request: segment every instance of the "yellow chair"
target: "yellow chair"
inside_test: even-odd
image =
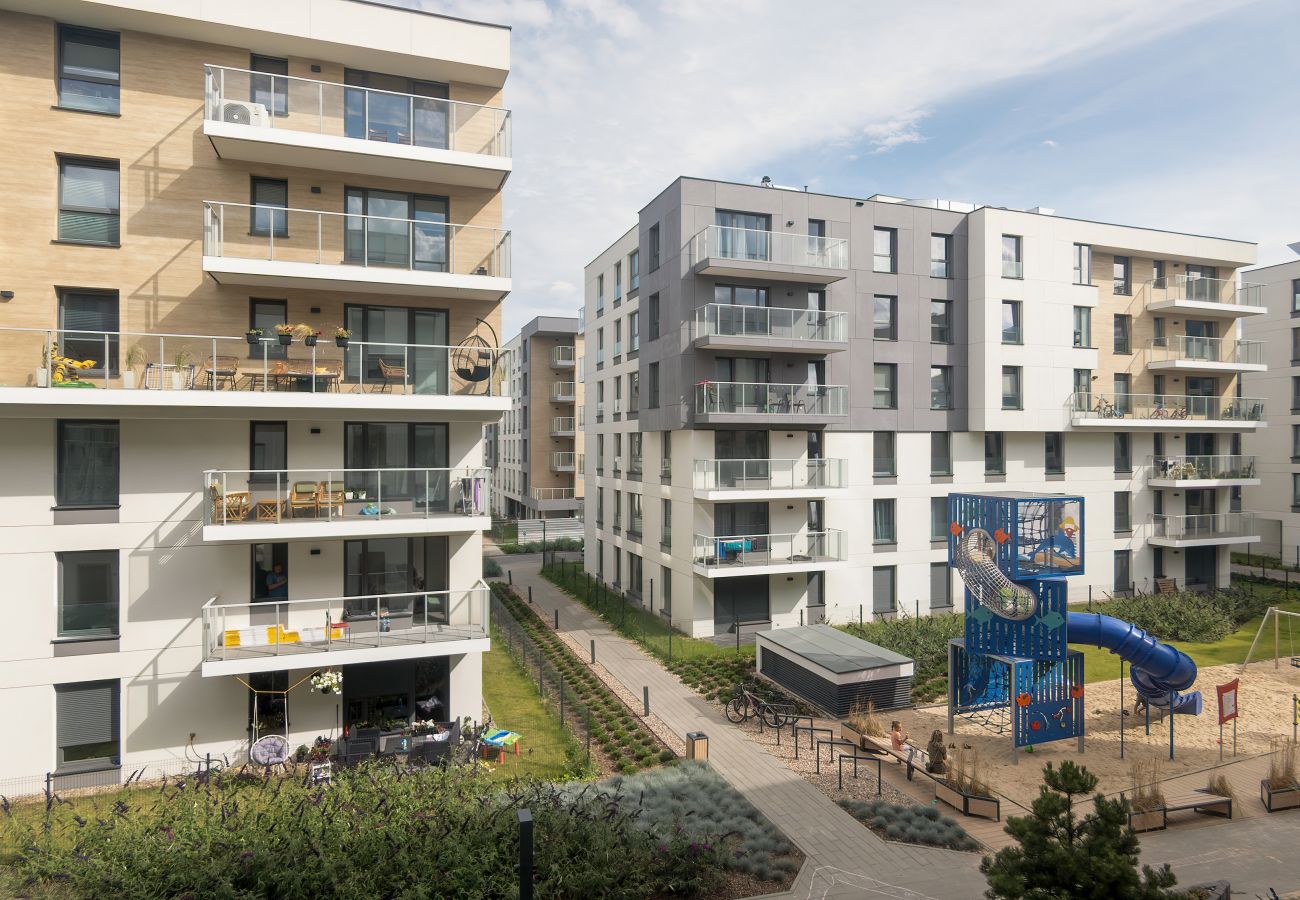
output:
[[[319,486],[316,482],[306,481],[293,482],[288,501],[291,517],[296,517],[298,509],[310,509],[316,514],[319,510],[318,502],[319,492]]]

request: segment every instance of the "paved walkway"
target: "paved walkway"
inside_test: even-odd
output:
[[[543,611],[560,610],[560,629],[583,647],[596,640],[598,661],[636,697],[649,685],[652,711],[679,734],[703,730],[710,739],[710,764],[802,849],[808,860],[789,893],[777,896],[807,900],[814,898],[896,897],[916,900],[977,897],[983,893],[984,880],[978,869],[978,855],[885,842],[849,816],[819,790],[724,719],[718,708],[678,681],[636,645],[611,631],[601,620],[539,575],[539,555],[498,556],[522,596],[532,587],[534,604]],[[1300,888],[1300,866],[1295,863],[1295,848],[1300,846],[1300,811],[1204,827],[1175,829],[1141,836],[1143,862],[1172,864],[1182,885],[1224,878],[1249,897],[1273,887],[1281,894]]]

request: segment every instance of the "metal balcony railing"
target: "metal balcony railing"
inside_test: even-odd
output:
[[[845,559],[845,532],[834,529],[822,531],[778,534],[716,535],[694,534],[693,558],[694,564],[708,567],[772,565],[838,561]]]
[[[841,416],[847,413],[847,388],[843,386],[831,386],[792,384],[721,382],[709,381],[695,384],[695,405],[697,414],[776,415],[822,415]]]
[[[553,417],[551,421],[551,426],[550,430],[552,434],[573,434],[576,430],[576,419],[573,417]]]
[[[204,66],[205,94],[205,119],[284,131],[322,134],[356,140],[359,152],[374,142],[502,157],[511,156],[512,119],[510,110],[479,104],[208,64]]]
[[[1077,392],[1070,395],[1066,405],[1074,421],[1129,420],[1207,421],[1234,420],[1245,422],[1261,422],[1264,417],[1264,401],[1250,398],[1141,394],[1098,394]]]
[[[695,315],[695,338],[711,336],[718,337],[770,338],[787,341],[845,342],[847,338],[847,314],[842,312],[824,312],[812,310],[774,307],[752,307],[713,303],[709,303],[697,309]]]
[[[705,227],[689,240],[690,263],[694,265],[706,259],[717,259],[762,262],[811,268],[847,269],[849,260],[848,241],[844,239],[822,237],[786,232],[765,231],[725,226],[714,225]]]
[[[1197,361],[1235,365],[1263,365],[1265,342],[1183,335],[1173,335],[1151,340],[1148,350],[1150,361]]]
[[[578,466],[578,460],[579,454],[571,451],[557,451],[552,453],[552,458],[551,469],[558,471],[575,471]]]
[[[550,360],[553,367],[570,367],[576,365],[576,347],[573,345],[559,345],[551,349]]]
[[[576,396],[576,382],[555,382],[552,387],[551,398],[553,401],[568,402],[575,400]]]
[[[1153,537],[1176,539],[1195,539],[1219,537],[1227,538],[1256,536],[1258,532],[1253,513],[1225,513],[1190,515],[1155,515],[1151,517]]]
[[[695,461],[694,484],[696,490],[751,490],[841,488],[845,483],[846,461],[842,459],[704,459]]]
[[[1149,461],[1149,479],[1177,480],[1250,479],[1257,478],[1256,459],[1254,455],[1194,455],[1190,456],[1152,456]]]
[[[533,488],[531,494],[534,499],[538,501],[563,501],[576,499],[576,489],[571,487],[551,487],[549,488]]]
[[[1144,284],[1148,302],[1184,301],[1261,308],[1265,306],[1264,285],[1211,278],[1202,278],[1184,275],[1178,275],[1152,280]]]

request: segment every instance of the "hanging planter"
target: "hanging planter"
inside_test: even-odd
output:
[[[341,326],[336,328],[334,336],[337,348],[347,348],[349,344],[352,331]]]
[[[319,331],[306,336],[304,339],[304,344],[309,347],[313,347],[316,346],[319,335]]]
[[[251,346],[255,346],[259,344],[264,334],[263,329],[252,329],[246,332],[246,337],[247,343]]]
[[[319,691],[326,696],[341,691],[341,686],[343,682],[343,676],[341,672],[336,670],[326,670],[313,674],[310,678],[313,691]]]

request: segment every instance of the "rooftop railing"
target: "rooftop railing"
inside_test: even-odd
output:
[[[452,515],[483,516],[490,510],[491,470],[481,467],[456,468],[359,468],[259,470],[210,470],[203,472],[204,525],[264,524],[291,521],[366,521],[395,518],[427,518]]]
[[[1151,340],[1149,347],[1149,361],[1197,361],[1235,365],[1263,365],[1265,342],[1183,335],[1173,335]]]
[[[847,269],[849,260],[848,243],[845,239],[821,237],[803,234],[748,229],[728,226],[712,225],[704,228],[691,238],[689,244],[690,261],[692,265],[707,259],[719,259],[769,263],[812,268]]]
[[[715,336],[722,337],[770,338],[791,341],[843,342],[847,340],[847,313],[775,307],[753,307],[713,303],[709,303],[695,310],[695,337]]]
[[[1153,536],[1174,539],[1191,539],[1221,537],[1255,537],[1258,533],[1253,513],[1224,513],[1187,515],[1152,515],[1151,520]]]
[[[839,488],[845,485],[846,460],[841,459],[701,459],[694,462],[694,485],[696,490],[721,491]]]
[[[693,559],[695,564],[709,567],[774,565],[837,561],[845,559],[845,532],[834,529],[824,531],[772,534],[721,535],[694,534]]]
[[[1264,285],[1212,278],[1203,278],[1184,275],[1174,275],[1146,282],[1147,302],[1184,301],[1263,308],[1265,304]]]
[[[447,274],[510,277],[510,232],[498,228],[450,223],[427,218],[415,219],[204,200],[204,256],[218,258],[391,269]]]
[[[841,416],[847,413],[847,388],[843,386],[831,386],[790,384],[722,382],[710,381],[695,384],[696,414],[779,415]]]
[[[1238,420],[1244,422],[1261,422],[1264,417],[1264,401],[1250,398],[1193,396],[1160,394],[1098,394],[1077,392],[1070,395],[1067,405],[1072,419],[1089,421],[1110,420],[1167,420],[1171,422],[1185,420]]]
[[[277,130],[324,134],[369,143],[375,142],[504,157],[511,156],[511,113],[508,109],[466,102],[208,64],[204,66],[205,86],[205,119]]]
[[[1149,461],[1149,478],[1171,480],[1250,479],[1257,478],[1256,457],[1252,455],[1191,455],[1187,456],[1152,456]]]
[[[87,388],[165,391],[290,391],[320,393],[368,393],[493,396],[501,392],[496,365],[500,350],[492,348],[373,342],[291,335],[287,345],[278,336],[250,333],[240,337],[160,333],[0,327],[0,384],[46,388]]]

